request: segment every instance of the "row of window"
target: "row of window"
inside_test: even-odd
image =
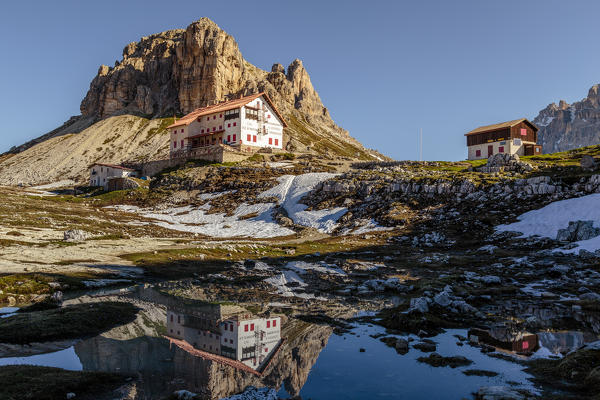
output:
[[[173,148],[177,148],[177,141],[173,141]],[[185,147],[184,146],[184,140],[182,140],[180,141],[181,145],[181,148]]]
[[[257,142],[257,136],[248,134],[247,137],[247,142]],[[278,138],[269,138],[268,141],[269,145],[273,145],[278,146]]]
[[[201,133],[208,133],[211,131],[210,128],[205,128],[207,129],[201,129]],[[219,131],[223,130],[223,126],[219,124],[218,129]],[[212,131],[215,132],[217,129],[216,125],[215,127],[212,127]],[[232,123],[228,123],[227,127],[230,128],[232,127]],[[233,122],[233,127],[238,126],[237,125],[237,122]]]

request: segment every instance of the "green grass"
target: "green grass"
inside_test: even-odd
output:
[[[7,298],[12,295],[25,295],[51,293],[51,289],[49,285],[50,279],[46,276],[39,274],[16,274],[10,275],[0,276],[0,290],[3,294],[0,294],[0,303],[5,302]]]
[[[58,368],[22,365],[0,366],[0,398],[6,400],[46,400],[65,399],[67,393],[76,393],[76,399],[86,399],[99,398],[101,394],[111,392],[126,382],[126,376],[102,372],[95,372],[69,371]]]
[[[19,314],[0,320],[0,343],[26,344],[28,343],[81,338],[96,335],[115,326],[131,322],[135,319],[138,309],[130,303],[118,302],[102,302],[72,305],[56,309],[41,311],[36,311]]]

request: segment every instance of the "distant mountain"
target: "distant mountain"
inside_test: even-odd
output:
[[[540,129],[538,136],[538,143],[542,145],[544,154],[568,150],[585,146],[600,144],[600,100],[599,85],[597,84],[590,89],[586,98],[570,105],[562,99],[557,106],[554,102],[543,109],[533,121]]]
[[[313,86],[309,76],[301,61],[296,59],[287,68],[275,63],[270,71],[261,70],[244,59],[235,40],[208,18],[202,18],[183,29],[171,30],[141,38],[139,42],[132,42],[124,48],[122,59],[112,67],[101,65],[80,107],[81,115],[72,117],[62,126],[34,140],[12,149],[0,159],[0,184],[37,184],[66,179],[83,181],[87,173],[87,165],[97,161],[116,163],[168,156],[168,135],[164,129],[175,114],[180,116],[198,108],[234,97],[265,91],[287,120],[289,126],[285,129],[287,150],[309,151],[317,154],[358,158],[366,160],[388,159],[375,151],[367,149],[334,122]]]

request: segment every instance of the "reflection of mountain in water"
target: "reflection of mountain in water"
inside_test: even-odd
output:
[[[332,331],[331,327],[317,326],[294,320],[287,322],[281,329],[281,335],[287,338],[260,377],[246,371],[194,355],[176,346],[170,346],[169,341],[162,337],[139,333],[147,330],[147,325],[162,324],[165,331],[164,323],[167,319],[165,307],[152,305],[150,313],[146,313],[146,305],[137,320],[127,326],[79,343],[74,348],[85,370],[129,373],[139,376],[136,399],[149,399],[168,395],[177,390],[184,389],[200,394],[204,397],[215,399],[225,397],[242,391],[248,386],[268,386],[278,388],[283,384],[288,392],[293,395],[298,394],[307,379],[310,370],[325,346]],[[148,314],[152,314],[152,321],[148,321]]]
[[[540,346],[548,349],[551,353],[556,354],[568,352],[576,349],[587,343],[595,340],[594,335],[590,334],[587,335],[582,332],[570,331],[563,332],[542,332],[538,334]]]

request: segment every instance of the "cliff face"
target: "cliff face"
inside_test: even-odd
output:
[[[600,143],[600,100],[599,85],[597,84],[590,89],[586,98],[570,105],[561,99],[558,105],[552,103],[542,110],[533,121],[540,129],[538,133],[538,143],[543,145],[543,153],[552,153]]]
[[[289,126],[284,131],[285,150],[369,160],[387,158],[375,151],[366,149],[343,129],[334,123],[315,90],[301,60],[294,60],[286,69],[280,64],[274,64],[270,72],[262,70],[245,61],[235,40],[206,17],[188,26],[185,30],[172,30],[146,37],[124,47],[122,60],[111,67],[101,66],[80,106],[81,115],[73,117],[62,126],[38,138],[13,148],[0,159],[0,185],[37,185],[69,179],[77,183],[85,182],[89,164],[96,162],[120,163],[168,157],[168,135],[163,122],[201,107],[231,98],[263,91],[267,93],[287,120]],[[134,119],[144,120],[136,124]]]
[[[81,104],[81,112],[84,117],[104,118],[119,113],[131,113],[149,116],[169,116],[188,113],[194,109],[225,100],[230,96],[246,95],[262,90],[269,95],[283,114],[292,114],[307,119],[310,124],[324,126],[332,133],[345,137],[348,133],[333,122],[313,86],[306,70],[300,60],[295,60],[285,69],[281,64],[275,64],[270,72],[264,71],[248,63],[243,57],[235,40],[209,19],[203,18],[188,26],[185,30],[173,30],[142,38],[139,42],[130,43],[123,49],[123,58],[113,67],[101,66]]]

